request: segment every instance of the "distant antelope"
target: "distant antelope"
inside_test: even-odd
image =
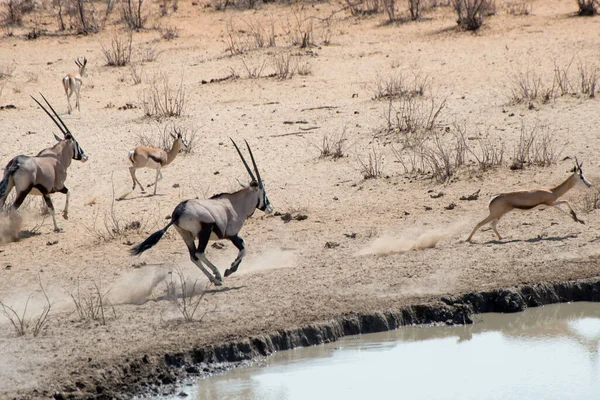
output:
[[[61,139],[56,135],[54,135],[58,142],[52,147],[43,150],[33,157],[20,155],[10,160],[4,170],[4,175],[0,185],[0,209],[4,206],[6,199],[12,188],[16,188],[16,200],[11,208],[18,209],[28,194],[37,195],[42,195],[52,215],[55,231],[61,231],[57,224],[54,207],[49,195],[56,192],[66,194],[66,200],[63,217],[68,220],[68,211],[70,191],[64,184],[67,177],[67,169],[70,165],[72,159],[85,162],[88,158],[65,124],[43,95],[41,96],[53,112],[57,119],[36,99],[32,97],[60,129],[65,138]]]
[[[563,212],[573,218],[574,221],[584,224],[577,216],[570,205],[566,200],[557,200],[573,187],[577,185],[584,185],[591,188],[591,183],[585,179],[581,169],[582,165],[575,158],[575,166],[572,170],[572,174],[564,182],[553,188],[524,190],[500,194],[492,196],[489,203],[489,216],[477,224],[466,241],[469,242],[477,230],[489,222],[499,240],[502,239],[496,228],[497,223],[502,216],[514,209],[529,210],[541,205],[551,206]],[[566,205],[570,211],[568,212],[560,206]]]
[[[257,208],[267,213],[271,213],[273,209],[270,204],[250,147],[246,142],[256,175],[256,178],[233,139],[232,141],[251,178],[251,183],[239,191],[232,193],[223,193],[213,196],[209,199],[192,199],[181,202],[173,211],[170,222],[162,229],[149,236],[146,240],[131,249],[131,255],[138,255],[154,246],[162,237],[170,226],[174,225],[188,247],[190,258],[214,284],[220,286],[223,282],[220,271],[205,257],[205,251],[209,240],[229,239],[239,251],[238,255],[229,268],[225,270],[225,278],[236,271],[245,254],[244,241],[238,234],[247,218],[251,216]],[[203,263],[213,271],[214,276],[205,268]],[[198,247],[194,244],[198,237]]]
[[[142,193],[145,193],[144,187],[137,179],[135,173],[137,169],[145,168],[156,169],[156,178],[154,184],[154,190],[153,194],[156,195],[157,185],[158,181],[163,178],[161,169],[172,163],[181,149],[188,146],[182,137],[181,132],[177,132],[177,136],[170,134],[174,141],[171,148],[168,152],[162,149],[144,146],[139,146],[129,151],[129,159],[133,166],[129,168],[133,183],[132,191],[136,188],[136,183],[140,186]],[[153,186],[150,183],[148,187]]]
[[[78,73],[70,73],[65,76],[62,80],[63,86],[67,97],[68,103],[68,113],[70,114],[72,110],[70,98],[74,91],[76,95],[76,106],[78,111],[80,111],[80,89],[83,82],[82,78],[87,76],[86,66],[87,64],[87,60],[84,56],[83,62],[80,61],[79,58],[74,61],[79,68]]]

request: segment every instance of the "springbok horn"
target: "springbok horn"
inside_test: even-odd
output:
[[[73,136],[69,129],[59,115],[54,109],[45,97],[40,92],[40,94],[46,103],[50,108],[61,123],[67,133]]]
[[[263,185],[258,168],[257,167],[253,154],[247,140],[245,140],[245,142],[247,146],[254,168],[255,171],[258,179],[258,183],[261,188]]]
[[[253,181],[256,181],[256,179],[249,166],[243,156],[240,150],[237,145],[232,138],[230,138],[237,151],[247,170],[250,176]]]
[[[37,99],[32,96],[30,96],[45,112],[53,121],[59,128],[63,134],[65,137],[67,133],[66,133],[58,122],[50,113]]]
[[[581,170],[581,165],[578,161],[577,157],[575,157],[575,159],[576,165],[579,170]]]

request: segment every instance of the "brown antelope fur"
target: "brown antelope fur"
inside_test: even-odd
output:
[[[591,187],[591,183],[586,180],[582,172],[582,163],[578,163],[576,158],[572,174],[563,182],[557,186],[551,188],[533,189],[498,194],[491,197],[489,204],[489,215],[475,226],[467,240],[468,243],[477,230],[489,223],[500,241],[502,238],[497,230],[497,224],[500,218],[507,213],[515,209],[525,210],[529,210],[541,205],[553,207],[570,216],[575,221],[583,224],[584,222],[578,218],[569,203],[565,200],[558,199],[576,185],[583,185],[587,187]],[[569,210],[568,212],[560,206],[565,205]]]
[[[139,146],[129,151],[129,159],[132,165],[129,169],[132,178],[133,184],[132,190],[134,190],[137,183],[140,187],[143,194],[145,192],[144,188],[135,175],[137,169],[145,168],[156,169],[156,178],[154,184],[154,196],[156,193],[158,181],[163,178],[161,169],[172,163],[181,149],[187,146],[179,131],[176,136],[171,134],[173,140],[172,148],[168,151],[162,149],[145,146]],[[150,183],[147,187],[153,186]]]

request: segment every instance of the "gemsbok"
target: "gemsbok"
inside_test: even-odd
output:
[[[43,95],[41,96],[53,112],[57,119],[36,99],[32,97],[60,129],[65,138],[61,139],[56,135],[54,135],[58,143],[52,147],[43,150],[33,157],[22,155],[17,156],[10,160],[4,170],[4,175],[0,185],[0,209],[4,207],[6,199],[13,187],[16,189],[16,198],[12,206],[13,209],[18,209],[28,194],[43,196],[44,200],[52,215],[55,231],[61,231],[56,221],[55,210],[49,195],[56,192],[65,193],[66,199],[63,217],[68,220],[68,211],[70,192],[64,183],[67,177],[67,170],[73,159],[85,162],[88,158],[65,124]]]
[[[86,68],[87,60],[84,56],[83,63],[78,59],[74,60],[79,69],[78,73],[70,73],[65,76],[62,80],[63,86],[67,97],[68,103],[68,113],[70,114],[72,110],[70,99],[71,95],[75,92],[76,96],[76,107],[79,112],[80,110],[80,89],[83,82],[82,78],[87,76]]]
[[[145,168],[156,169],[156,176],[154,184],[154,190],[153,194],[156,195],[157,185],[158,181],[163,178],[161,169],[172,163],[181,149],[188,146],[182,136],[181,132],[177,132],[177,136],[170,134],[173,139],[172,147],[168,152],[163,149],[156,148],[145,146],[139,146],[129,151],[129,159],[132,165],[129,169],[133,183],[132,191],[136,188],[136,183],[140,186],[142,193],[145,193],[144,187],[137,179],[135,173],[137,169]],[[153,186],[150,183],[148,187]]]
[[[172,213],[171,220],[164,228],[154,233],[141,243],[130,250],[132,255],[138,255],[151,248],[159,241],[170,226],[174,225],[188,247],[190,257],[192,261],[209,279],[213,283],[219,287],[224,283],[219,269],[205,257],[205,251],[209,240],[229,239],[239,251],[230,268],[225,270],[224,277],[236,272],[245,254],[244,240],[238,234],[245,221],[253,214],[256,208],[269,214],[273,211],[266,194],[265,188],[248,142],[246,144],[253,164],[256,178],[248,165],[236,143],[231,139],[251,178],[250,184],[242,189],[232,193],[223,193],[215,195],[208,199],[196,199],[186,200],[178,204]],[[214,276],[203,266],[208,266],[212,271]],[[194,244],[198,237],[198,246]]]
[[[589,188],[593,185],[585,179],[581,168],[583,163],[579,163],[575,158],[575,165],[572,170],[572,174],[564,182],[553,188],[535,189],[523,190],[512,192],[499,194],[492,196],[489,202],[489,216],[477,224],[466,241],[469,242],[477,230],[489,222],[499,240],[503,240],[497,230],[497,224],[500,218],[507,213],[515,209],[525,210],[529,210],[541,205],[553,207],[570,216],[576,222],[584,224],[584,221],[580,220],[570,205],[566,200],[559,200],[560,197],[577,185],[583,185]],[[568,206],[569,212],[560,206],[562,205]]]

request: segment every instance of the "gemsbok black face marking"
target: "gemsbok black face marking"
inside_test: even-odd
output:
[[[55,231],[61,231],[56,221],[55,211],[49,195],[53,193],[58,192],[66,194],[66,199],[63,217],[68,220],[68,211],[70,191],[64,184],[67,176],[67,170],[73,159],[85,162],[88,158],[65,124],[44,96],[40,94],[43,99],[54,115],[49,112],[38,100],[32,97],[35,102],[39,105],[58,127],[63,134],[63,140],[54,135],[58,142],[53,147],[42,150],[34,157],[20,155],[10,160],[4,170],[4,175],[0,185],[0,209],[4,206],[7,196],[14,187],[17,193],[16,199],[12,206],[13,209],[18,209],[28,194],[42,195],[52,215]]]
[[[188,247],[190,258],[215,285],[223,285],[223,279],[219,270],[205,257],[205,250],[210,240],[229,239],[239,251],[238,255],[229,268],[225,270],[224,277],[236,272],[245,254],[244,240],[238,234],[246,220],[257,208],[267,213],[271,213],[273,209],[267,197],[264,185],[248,142],[246,142],[253,165],[254,173],[250,168],[237,145],[232,139],[234,145],[251,179],[250,184],[237,192],[220,194],[207,199],[192,199],[181,202],[172,213],[171,220],[164,228],[154,233],[144,241],[131,249],[131,255],[138,255],[154,246],[159,241],[170,226],[174,225]],[[205,267],[212,269],[212,275]]]
[[[553,207],[568,215],[576,222],[584,224],[584,221],[579,219],[569,203],[565,200],[558,199],[576,185],[583,185],[588,188],[593,185],[583,177],[582,164],[575,159],[575,165],[571,171],[572,173],[564,182],[555,187],[543,189],[524,190],[499,194],[491,197],[489,204],[489,215],[475,226],[467,240],[468,243],[477,230],[489,222],[499,240],[502,239],[497,230],[497,223],[502,216],[514,209],[527,210],[543,205]],[[569,211],[566,211],[561,205],[568,207]]]

